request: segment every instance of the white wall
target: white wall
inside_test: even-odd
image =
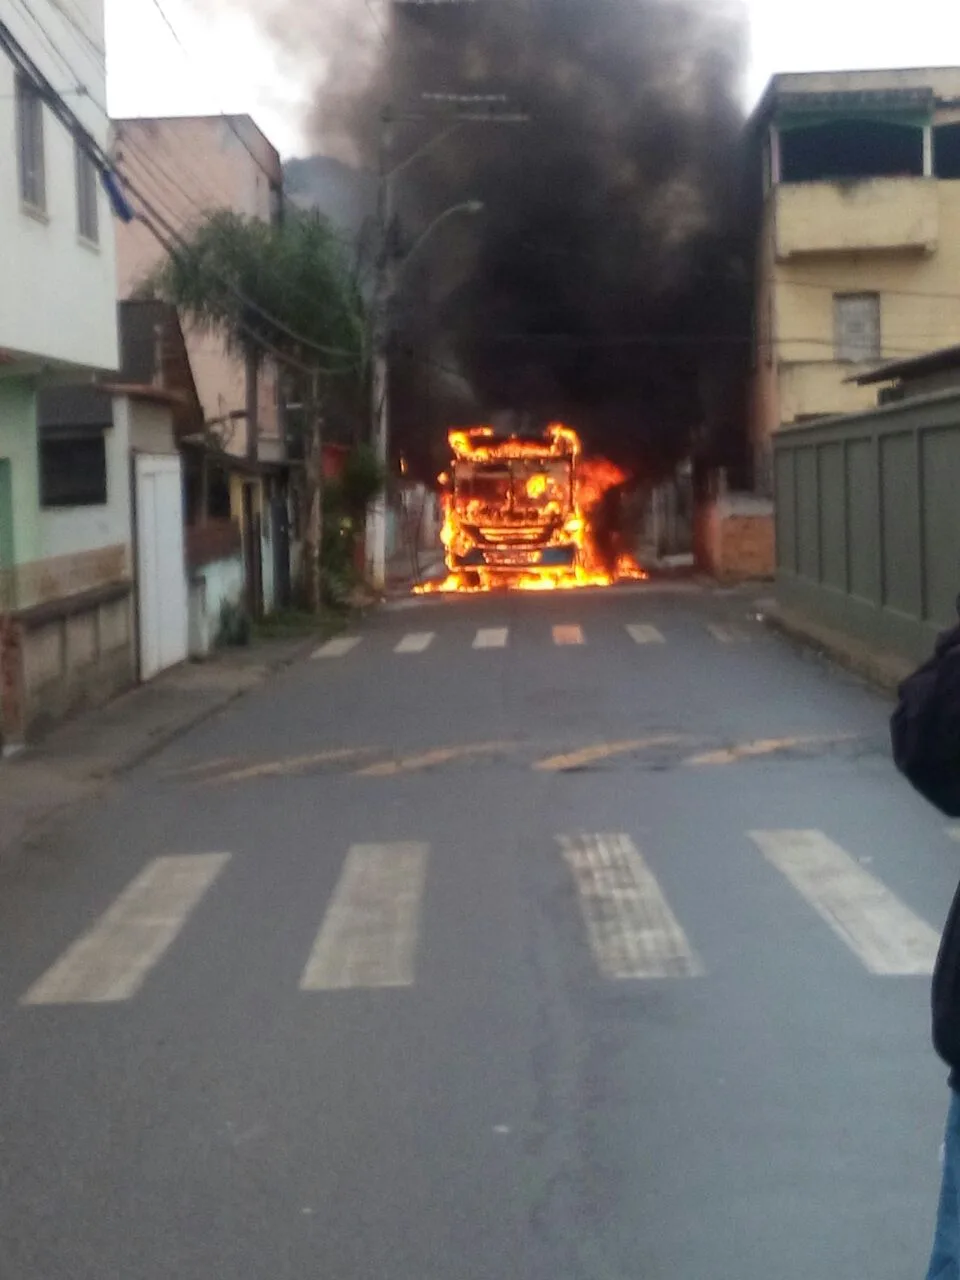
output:
[[[41,509],[39,514],[41,558],[74,554],[123,544],[129,547],[131,543],[131,493],[128,400],[115,399],[114,404],[114,425],[104,433],[107,477],[107,503],[103,505]]]
[[[74,140],[47,108],[43,108],[47,211],[42,218],[26,212],[20,202],[18,168],[14,68],[6,55],[0,55],[0,241],[3,257],[3,286],[0,290],[0,350],[95,369],[115,369],[118,365],[114,231],[110,207],[98,183],[100,246],[92,247],[78,238]],[[65,101],[101,146],[108,143],[104,64],[52,0],[32,0],[30,7],[36,22],[19,6],[3,5],[5,23],[57,90],[79,82],[87,87],[88,95],[70,92]],[[69,11],[94,43],[104,47],[103,0],[71,0]],[[73,75],[50,47],[58,49]]]
[[[40,509],[40,558],[97,550],[121,544],[131,546],[131,452],[176,455],[170,407],[117,396],[113,400],[113,427],[104,433],[107,477],[107,502],[103,505]]]

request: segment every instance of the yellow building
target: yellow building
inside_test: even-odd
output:
[[[751,426],[759,489],[770,491],[771,434],[796,423],[874,405],[876,393],[849,380],[877,364],[960,342],[960,68],[791,74],[774,77],[747,130],[750,154],[762,181],[763,201],[758,247]]]

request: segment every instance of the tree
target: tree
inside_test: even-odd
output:
[[[265,360],[272,359],[283,367],[287,388],[306,410],[300,416],[305,466],[305,504],[310,514],[304,541],[308,598],[315,609],[321,601],[322,502],[322,422],[331,415],[340,418],[361,414],[367,374],[367,323],[358,272],[345,245],[328,221],[317,213],[286,209],[282,222],[270,224],[226,210],[216,211],[197,224],[144,286],[144,291],[172,302],[197,329],[220,333],[229,349],[244,359],[249,457],[257,458],[259,373]]]

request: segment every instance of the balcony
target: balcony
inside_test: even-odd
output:
[[[776,256],[782,262],[801,257],[856,253],[882,253],[901,252],[931,254],[937,250],[939,234],[939,206],[937,181],[930,179],[907,177],[864,179],[779,185],[775,194]]]

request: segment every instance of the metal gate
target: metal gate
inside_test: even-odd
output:
[[[188,602],[184,558],[182,479],[180,457],[165,455],[137,455],[134,464],[134,479],[136,512],[140,679],[148,680],[159,672],[187,659],[188,651]]]

